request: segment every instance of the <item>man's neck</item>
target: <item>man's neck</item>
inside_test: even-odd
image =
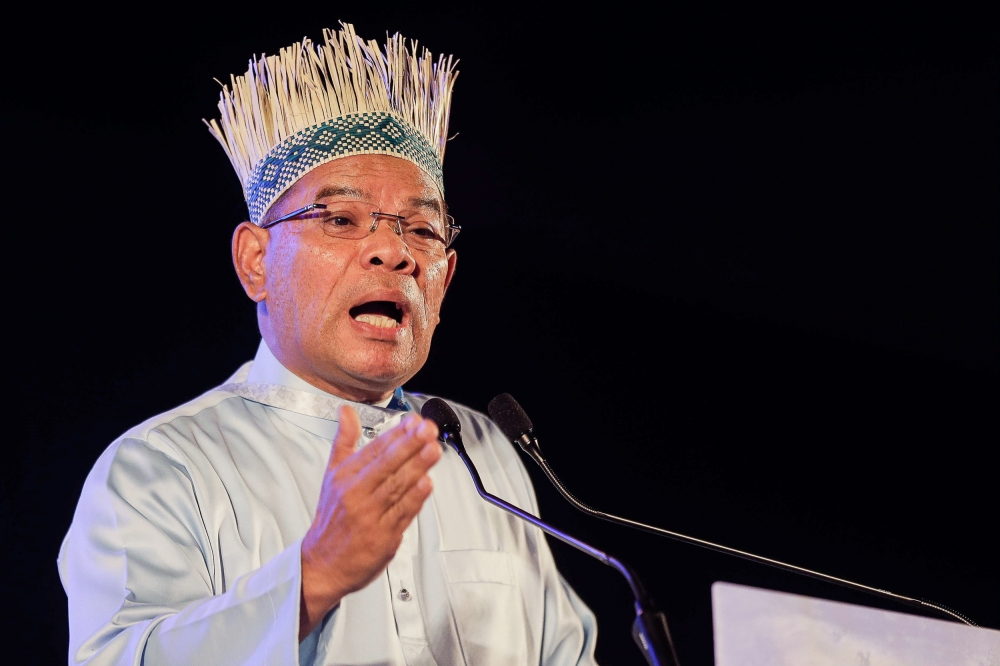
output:
[[[280,362],[270,349],[265,340],[262,339],[246,381],[252,383],[275,384],[319,395],[329,396],[351,401],[372,404],[382,407],[388,405],[392,398],[392,392],[375,400],[358,399],[359,396],[345,395],[322,388],[295,373]]]

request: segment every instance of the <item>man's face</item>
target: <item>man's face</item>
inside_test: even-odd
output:
[[[371,155],[338,159],[314,169],[298,181],[269,211],[265,223],[317,201],[328,205],[324,213],[307,213],[264,230],[242,224],[234,238],[234,260],[248,294],[259,302],[258,315],[261,330],[271,350],[285,366],[317,387],[352,400],[369,401],[384,399],[392,390],[412,377],[426,361],[444,295],[454,272],[456,256],[453,250],[419,250],[409,247],[393,230],[394,220],[380,217],[377,231],[359,240],[335,237],[321,218],[336,210],[360,212],[366,225],[371,223],[370,211],[379,211],[434,222],[443,229],[444,203],[432,180],[409,161],[387,156]],[[259,248],[259,285],[247,274],[255,241]]]

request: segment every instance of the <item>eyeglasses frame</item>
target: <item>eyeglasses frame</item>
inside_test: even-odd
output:
[[[402,223],[406,221],[406,216],[377,211],[369,213],[373,219],[369,229],[369,234],[374,233],[378,227],[380,218],[389,218],[396,223],[389,226],[397,236],[402,236]],[[305,206],[260,226],[261,229],[267,229],[281,222],[287,221],[313,210],[324,210],[328,208],[327,204],[315,202]],[[448,249],[454,242],[461,230],[461,226],[456,224],[453,216],[446,214],[449,224],[445,225],[446,232],[450,232],[449,237],[443,238],[444,244],[444,249]]]

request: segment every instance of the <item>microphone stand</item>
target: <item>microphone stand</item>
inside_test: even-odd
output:
[[[806,576],[912,606],[937,611],[970,626],[979,626],[958,612],[928,601],[912,598],[825,574],[732,548],[717,544],[603,512],[592,508],[577,499],[559,479],[541,453],[537,439],[529,429],[514,440],[541,468],[547,478],[570,504],[585,514],[610,522],[666,537],[790,572]]]
[[[545,533],[585,553],[618,571],[626,580],[634,596],[636,616],[632,630],[633,637],[650,666],[679,666],[679,664],[664,614],[657,611],[651,599],[646,593],[636,573],[619,560],[547,524],[531,514],[486,491],[474,463],[470,459],[461,440],[447,429],[442,428],[442,440],[453,448],[467,467],[479,495],[488,502],[539,528]]]

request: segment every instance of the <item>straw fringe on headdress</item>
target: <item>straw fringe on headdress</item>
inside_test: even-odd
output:
[[[355,35],[353,25],[341,23],[341,31],[324,30],[324,44],[314,46],[310,39],[280,50],[279,55],[252,59],[246,75],[231,78],[231,86],[223,85],[219,105],[221,119],[205,123],[225,150],[240,179],[253,223],[260,224],[270,205],[309,170],[337,158],[364,154],[385,154],[407,159],[429,173],[443,193],[442,164],[447,138],[451,97],[457,73],[452,56],[435,59],[425,47],[419,56],[416,41],[409,46],[400,34],[387,38],[383,50],[375,40],[365,42]]]

